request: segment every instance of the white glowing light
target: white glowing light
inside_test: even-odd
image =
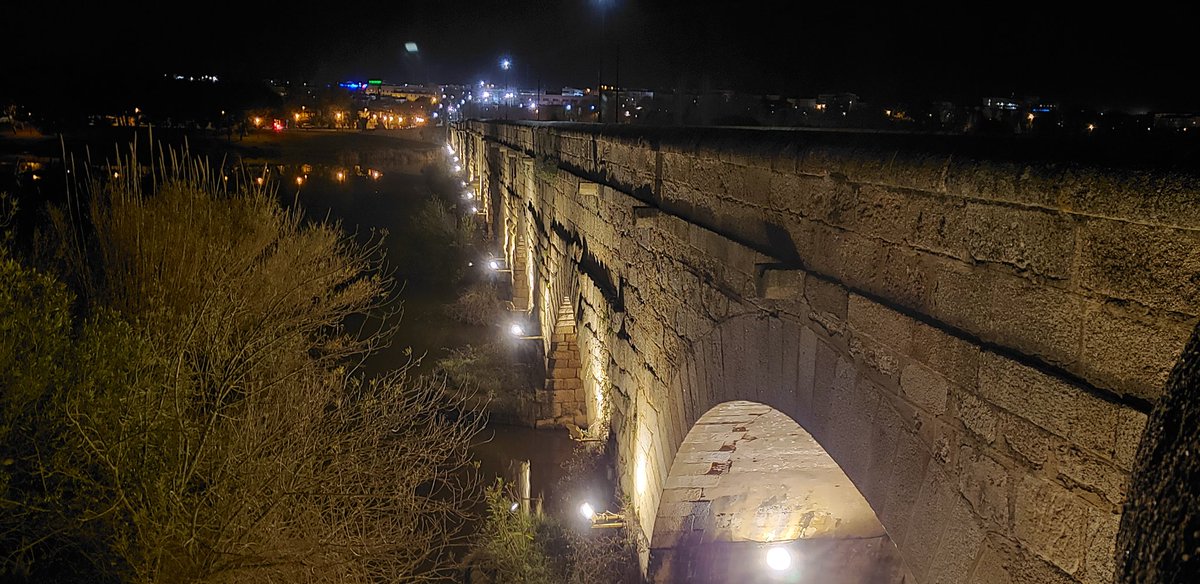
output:
[[[456,173],[461,172],[462,168],[461,165],[455,165],[454,168],[454,172]]]
[[[512,512],[516,512],[519,506],[519,502],[513,502],[511,506],[510,507],[510,511]]]
[[[489,268],[493,270],[497,270],[501,267],[500,266],[499,262],[495,260],[491,260],[488,264]]]
[[[594,509],[589,503],[585,502],[580,505],[579,510],[580,514],[586,519],[591,520],[595,513]]]
[[[473,206],[470,209],[471,213],[477,213],[478,211],[477,207]]]
[[[779,547],[774,547],[767,551],[766,561],[769,568],[776,571],[782,571],[786,570],[790,567],[791,561],[790,553],[785,548]]]
[[[514,324],[510,326],[510,333],[515,336],[524,336],[524,331],[523,327],[519,324]]]

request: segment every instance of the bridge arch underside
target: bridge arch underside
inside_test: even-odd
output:
[[[649,573],[656,582],[747,582],[764,580],[819,582],[830,584],[898,584],[906,581],[901,557],[868,503],[847,476],[812,436],[786,415],[769,406],[749,401],[730,401],[710,409],[693,426],[677,452],[661,496],[651,543]],[[770,566],[767,555],[778,549],[784,550],[788,565]]]
[[[860,493],[899,552],[906,583],[1111,583],[1117,530],[1128,474],[1113,462],[1113,449],[1123,453],[1136,445],[1136,434],[1127,431],[1121,410],[1030,367],[955,338],[862,299],[851,297],[847,322],[828,329],[785,313],[752,312],[725,319],[691,345],[662,395],[647,395],[638,408],[639,419],[629,463],[634,491],[647,484],[639,515],[651,546],[648,573],[660,582],[670,582],[665,548],[678,549],[677,539],[702,544],[742,530],[746,542],[780,536],[753,531],[761,518],[735,523],[732,517],[720,518],[712,492],[679,490],[691,481],[714,481],[708,473],[721,471],[721,447],[730,441],[739,452],[746,445],[739,418],[759,411],[745,405],[735,416],[705,417],[715,405],[746,400],[767,406],[798,425],[787,432],[807,432],[848,478],[847,490]],[[770,504],[765,466],[758,480],[731,484],[730,497],[743,488],[746,505]],[[692,435],[727,432],[734,436],[708,440],[709,453],[692,449]],[[803,487],[790,487],[787,498],[803,500]],[[761,568],[761,557],[747,551],[750,562]],[[769,453],[752,464],[769,465]]]

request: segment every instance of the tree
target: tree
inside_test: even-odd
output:
[[[476,491],[468,448],[481,419],[437,379],[412,377],[405,368],[376,379],[365,379],[356,365],[388,338],[386,326],[346,330],[348,316],[387,311],[391,283],[378,275],[380,245],[357,245],[335,225],[305,222],[298,210],[284,210],[266,189],[176,152],[147,169],[136,164],[134,155],[119,160],[71,198],[89,202],[52,213],[60,247],[62,278],[79,292],[81,312],[59,322],[71,300],[53,296],[42,326],[66,341],[35,348],[43,361],[60,361],[68,372],[43,371],[50,379],[24,392],[5,392],[0,427],[6,446],[38,464],[25,466],[4,484],[6,510],[0,548],[20,550],[0,561],[36,580],[54,572],[53,557],[90,558],[91,566],[78,579],[135,582],[346,581],[423,581],[444,576]],[[65,389],[98,369],[112,372],[86,387]],[[21,379],[19,350],[0,366]],[[54,445],[55,457],[45,460],[41,445]],[[19,529],[20,516],[38,519]]]

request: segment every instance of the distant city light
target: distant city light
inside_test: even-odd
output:
[[[501,63],[501,67],[503,70],[507,70],[511,69],[512,63],[510,59],[504,58],[506,59],[502,59]]]
[[[566,104],[565,106],[565,110],[567,111],[571,111],[572,109],[572,105],[570,104]]]
[[[416,53],[419,51],[418,46],[415,42],[405,42],[405,50],[409,53]]]

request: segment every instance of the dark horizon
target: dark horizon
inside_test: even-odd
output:
[[[1142,16],[1052,9],[1008,9],[981,17],[930,9],[913,10],[806,8],[797,16],[793,3],[763,2],[750,7],[712,7],[673,0],[586,0],[515,2],[479,0],[457,4],[365,1],[349,9],[289,7],[285,13],[259,2],[205,8],[177,21],[167,8],[127,9],[47,1],[31,7],[6,50],[21,57],[5,64],[7,93],[23,100],[71,87],[94,94],[119,93],[122,85],[166,74],[215,75],[228,79],[280,78],[318,82],[369,78],[436,83],[509,82],[528,87],[595,86],[600,62],[604,58],[604,83],[628,87],[738,90],[753,93],[811,96],[830,92],[853,92],[873,102],[923,102],[941,100],[970,104],[985,96],[1033,96],[1063,104],[1135,112],[1200,110],[1200,89],[1190,73],[1192,52],[1183,25],[1190,19],[1184,14],[1143,8]],[[498,63],[506,55],[515,63],[507,78]],[[415,55],[404,48],[411,41],[420,47]]]

